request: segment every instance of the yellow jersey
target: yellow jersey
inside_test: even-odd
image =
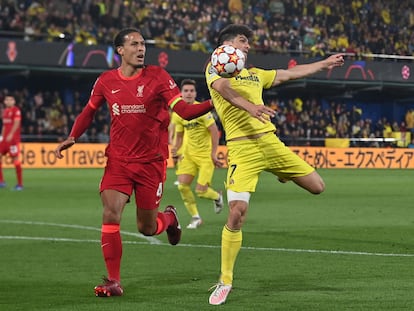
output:
[[[184,119],[177,115],[171,120],[174,122],[176,132],[184,132],[183,144],[180,149],[182,153],[199,155],[204,153],[209,159],[211,155],[212,144],[211,137],[210,133],[208,129],[211,125],[215,124],[215,120],[212,114],[209,112],[199,117],[189,121]],[[198,104],[197,100],[194,104]]]
[[[174,123],[174,135],[172,138],[172,145],[174,145],[176,141],[176,135],[177,131],[176,131],[175,127],[180,118],[180,117],[176,112],[172,111],[171,114],[171,119],[170,121],[173,125]],[[185,135],[183,138],[182,144],[178,150],[176,150],[177,155],[182,155],[183,147],[185,144]]]
[[[276,130],[275,125],[270,120],[264,123],[253,117],[247,112],[234,106],[227,101],[215,90],[211,87],[212,83],[221,77],[211,69],[211,64],[209,63],[206,68],[205,74],[206,80],[210,95],[217,113],[221,121],[226,135],[226,139],[229,140],[236,138],[268,132],[273,132]],[[271,87],[277,73],[276,70],[266,70],[253,67],[249,69],[244,68],[238,75],[229,79],[231,87],[247,100],[256,105],[260,105],[264,104],[263,99],[263,89],[267,89]]]

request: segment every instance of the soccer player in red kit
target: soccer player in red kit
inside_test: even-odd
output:
[[[23,186],[22,167],[19,158],[21,136],[20,138],[21,126],[21,110],[15,105],[16,103],[15,97],[11,95],[6,95],[4,99],[5,109],[3,110],[2,119],[3,124],[1,134],[2,139],[0,142],[0,188],[5,188],[6,184],[4,180],[2,168],[2,156],[7,154],[11,157],[16,171],[17,183],[13,190],[19,191],[23,190]]]
[[[107,162],[100,185],[101,200],[103,205],[103,219],[101,231],[101,245],[108,276],[104,279],[104,283],[95,287],[95,294],[100,297],[120,296],[124,293],[120,283],[120,267],[122,252],[122,244],[120,232],[121,215],[125,206],[134,191],[135,195],[137,225],[139,232],[147,236],[157,235],[166,231],[170,244],[175,245],[181,240],[181,230],[175,208],[169,204],[162,213],[157,210],[163,194],[163,187],[166,176],[166,161],[168,157],[168,128],[170,120],[169,108],[185,119],[195,118],[211,110],[213,106],[209,100],[198,105],[190,105],[183,101],[179,88],[169,74],[162,68],[158,66],[144,65],[146,48],[144,39],[138,29],[128,28],[120,31],[114,38],[114,45],[116,53],[121,56],[121,66],[117,69],[109,70],[101,74],[96,81],[87,104],[76,119],[68,138],[55,149],[56,157],[63,158],[62,151],[72,146],[78,137],[82,135],[92,122],[96,111],[107,102],[111,116],[110,140],[106,150]]]

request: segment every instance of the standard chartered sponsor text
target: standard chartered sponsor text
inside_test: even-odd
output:
[[[132,105],[121,105],[121,113],[145,113],[146,111],[145,105],[144,104],[136,105],[138,104],[134,104]]]

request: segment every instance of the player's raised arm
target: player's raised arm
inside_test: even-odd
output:
[[[192,105],[187,103],[180,96],[178,97],[177,97],[169,103],[170,108],[175,112],[181,117],[187,120],[191,120],[200,116],[212,110],[214,107],[211,100],[210,99],[202,102],[200,104],[196,105]]]
[[[335,54],[323,60],[315,62],[309,64],[297,65],[286,70],[282,69],[277,69],[277,74],[273,82],[273,87],[287,81],[302,78],[316,73],[323,70],[341,66],[344,64],[344,54],[340,53],[339,54]]]

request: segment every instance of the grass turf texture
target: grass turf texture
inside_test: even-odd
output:
[[[243,229],[243,247],[236,263],[234,286],[226,304],[217,308],[230,310],[412,310],[414,305],[414,251],[413,170],[332,170],[319,170],[327,185],[326,192],[319,196],[313,196],[291,183],[281,184],[270,174],[262,174],[256,193],[252,197],[246,224]],[[93,288],[105,273],[100,247],[101,204],[97,191],[102,169],[62,170],[24,170],[25,189],[22,193],[0,188],[0,310],[211,310],[218,307],[208,305],[209,287],[217,280],[219,272],[221,231],[227,217],[227,208],[219,215],[214,214],[212,201],[197,199],[204,224],[197,230],[184,229],[190,219],[181,202],[177,188],[173,184],[175,178],[174,171],[169,170],[161,208],[168,204],[177,205],[183,230],[182,242],[176,247],[168,245],[166,234],[155,237],[156,245],[137,235],[134,204],[128,204],[124,212],[122,224],[124,251],[121,273],[125,296],[106,299],[94,297]],[[217,190],[223,185],[225,169],[217,169],[213,185]],[[14,170],[10,169],[4,171],[9,185],[14,185]]]

